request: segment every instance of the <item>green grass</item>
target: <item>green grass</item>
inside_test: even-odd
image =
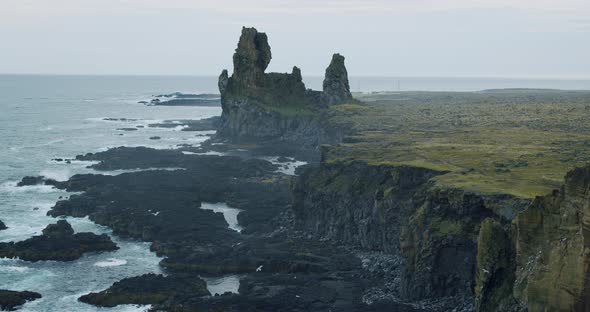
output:
[[[496,92],[466,93],[432,92],[409,92],[382,94],[356,94],[357,98],[363,101],[368,105],[346,104],[332,107],[332,122],[349,124],[359,133],[344,144],[328,148],[326,162],[336,162],[362,160],[370,164],[410,165],[449,172],[436,178],[436,182],[444,186],[461,188],[482,193],[505,193],[527,198],[546,194],[560,185],[566,172],[576,166],[584,165],[590,161],[590,92],[531,90],[503,90]]]

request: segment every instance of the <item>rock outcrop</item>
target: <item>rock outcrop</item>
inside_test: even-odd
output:
[[[119,249],[107,234],[98,235],[91,233],[78,233],[74,234],[74,231],[69,223],[64,220],[60,220],[55,224],[49,224],[43,231],[43,235],[33,237],[23,241],[16,242],[0,243],[0,257],[14,258],[16,257],[26,261],[41,261],[45,260],[66,261],[71,261],[80,258],[84,253],[96,251],[111,251]]]
[[[38,299],[42,297],[39,293],[28,291],[20,291],[4,290],[0,289],[0,310],[5,311],[11,311],[16,310],[20,306],[26,303],[26,302]]]
[[[346,102],[353,99],[350,90],[347,71],[344,63],[345,57],[339,54],[334,54],[330,64],[326,69],[325,78],[323,82],[323,91],[327,99],[330,104]]]
[[[4,230],[8,228],[6,226],[0,219],[0,230]]]
[[[301,70],[294,66],[291,73],[264,73],[271,59],[271,52],[267,36],[253,28],[243,28],[233,59],[234,70],[231,76],[224,69],[219,77],[218,86],[221,94],[222,114],[218,135],[223,137],[243,140],[256,139],[272,140],[302,144],[303,147],[317,148],[320,144],[340,142],[343,132],[332,128],[326,121],[325,111],[329,105],[344,103],[352,100],[348,85],[348,79],[343,56],[335,54],[330,65],[326,71],[326,78],[324,82],[324,92],[307,89],[302,79]]]
[[[201,279],[196,277],[186,278],[171,278],[166,276],[153,274],[146,274],[141,276],[126,278],[120,281],[116,282],[106,290],[100,292],[87,294],[80,297],[79,301],[101,307],[112,307],[123,304],[136,304],[140,305],[157,304],[161,304],[175,296],[196,297],[206,296],[210,295],[205,282]]]

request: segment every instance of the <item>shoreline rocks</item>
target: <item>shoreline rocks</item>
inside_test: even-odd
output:
[[[147,305],[150,304],[161,304],[177,296],[182,296],[187,297],[194,296],[196,297],[209,296],[210,294],[206,287],[206,283],[201,279],[196,276],[178,277],[169,277],[161,275],[151,274],[146,274],[140,276],[122,279],[103,291],[95,293],[91,293],[81,296],[78,300],[82,302],[96,306],[105,307],[113,307],[118,305],[127,304]]]
[[[13,258],[18,258],[22,260],[31,262],[51,260],[58,261],[72,261],[80,258],[83,254],[88,252],[111,251],[119,249],[107,234],[98,235],[91,233],[78,233],[74,234],[74,231],[69,223],[64,220],[59,220],[57,223],[48,225],[40,236],[34,236],[24,241],[14,242],[0,243],[0,257]]]
[[[12,311],[17,310],[21,306],[28,302],[41,298],[41,294],[35,292],[27,291],[16,291],[0,289],[0,310],[5,311]]]

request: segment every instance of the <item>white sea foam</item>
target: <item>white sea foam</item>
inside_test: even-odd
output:
[[[17,266],[0,266],[0,272],[14,272],[23,273],[30,270],[31,269],[27,267]]]
[[[94,263],[94,266],[101,267],[110,267],[119,266],[127,264],[127,261],[122,259],[110,258],[105,261],[101,261]]]
[[[237,294],[239,289],[240,283],[240,276],[236,275],[226,275],[228,276],[216,277],[201,277],[207,284],[207,288],[212,295],[221,294],[228,292]]]
[[[279,166],[277,170],[277,172],[279,172],[283,173],[287,175],[295,175],[295,170],[300,166],[305,165],[308,163],[303,161],[298,161],[292,158],[286,158],[289,160],[286,162],[280,162],[278,161],[279,157],[263,157],[262,159],[269,161],[274,164]]]
[[[37,185],[17,186],[18,181],[8,181],[0,184],[0,192],[13,193],[38,192],[36,193],[47,193],[62,192],[50,185]]]
[[[198,153],[186,151],[182,151],[183,154],[186,155],[212,155],[221,156],[225,155],[225,153],[214,151],[209,151],[202,153]]]
[[[217,213],[218,212],[222,213],[227,223],[229,228],[240,233],[243,229],[243,227],[239,225],[237,217],[242,210],[241,209],[233,208],[228,206],[224,203],[207,203],[203,202],[200,209],[211,210]]]
[[[52,179],[58,181],[67,181],[73,174],[70,169],[64,168],[62,169],[45,169],[40,172],[40,175],[43,176],[48,179]]]

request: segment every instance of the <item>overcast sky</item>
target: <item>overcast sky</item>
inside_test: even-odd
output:
[[[551,77],[590,78],[590,0],[254,0],[0,0],[0,73],[115,74],[155,74],[216,75],[224,68],[231,69],[231,60],[242,26],[252,26],[268,34],[273,56],[268,70],[286,72],[297,64],[305,75],[321,75],[334,52],[345,55],[350,75],[408,76]]]

